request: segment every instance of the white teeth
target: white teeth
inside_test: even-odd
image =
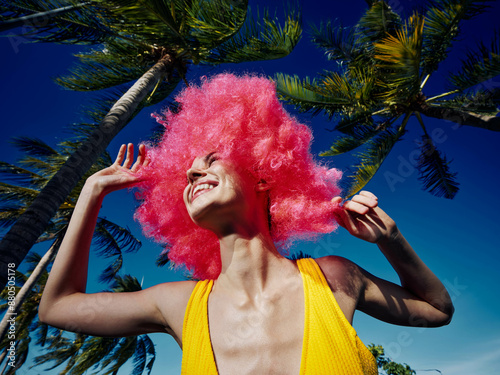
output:
[[[211,189],[215,187],[215,185],[209,184],[199,184],[201,185],[197,185],[193,191],[193,195],[194,195],[199,191],[209,189]]]

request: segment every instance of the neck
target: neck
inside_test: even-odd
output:
[[[269,289],[271,290],[283,282],[284,278],[296,276],[298,272],[294,263],[280,255],[275,246],[268,232],[266,233],[261,232],[256,235],[249,237],[233,234],[224,237],[220,239],[220,243],[222,267],[221,273],[217,281],[217,289],[223,290],[229,293],[241,295],[246,298],[253,298]]]

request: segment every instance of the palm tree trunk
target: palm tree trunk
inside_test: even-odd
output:
[[[36,25],[37,20],[46,20],[67,13],[85,6],[91,4],[91,2],[87,2],[74,5],[53,9],[48,11],[35,13],[30,15],[8,20],[0,23],[0,32],[8,30],[25,25],[29,26]]]
[[[175,63],[172,55],[166,54],[131,87],[115,104],[104,118],[100,125],[80,147],[72,154],[61,168],[44,187],[28,209],[23,213],[0,242],[0,288],[4,287],[7,281],[7,265],[11,263],[18,267],[30,249],[45,229],[48,223],[69,194],[86,172],[95,162],[111,141],[130,120],[138,106],[159,80],[171,72]]]
[[[22,305],[43,273],[54,258],[61,244],[65,231],[59,233],[59,235],[52,245],[37,265],[16,296],[14,308],[13,311],[9,309],[0,323],[0,342],[7,332],[7,329],[9,325],[8,319],[10,314],[11,315],[17,314],[20,310]]]
[[[8,349],[6,346],[0,355],[0,365],[6,357]],[[8,363],[8,360],[7,360],[4,365],[0,373],[1,374],[3,374]]]
[[[492,131],[500,131],[500,117],[483,115],[473,113],[450,108],[444,108],[435,106],[425,105],[419,108],[419,112],[429,117],[451,121],[461,125],[465,125],[484,129]]]

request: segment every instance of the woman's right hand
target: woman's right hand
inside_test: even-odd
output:
[[[133,163],[134,155],[134,147],[131,142],[127,145],[123,144],[120,148],[115,162],[110,166],[94,174],[88,178],[86,184],[98,189],[104,195],[114,191],[133,186],[135,184],[141,181],[137,174],[141,169],[147,165],[149,161],[146,155],[146,147],[142,143],[139,147],[139,154],[135,163]]]

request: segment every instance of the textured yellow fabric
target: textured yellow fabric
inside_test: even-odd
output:
[[[204,280],[197,283],[192,293],[186,309],[183,327],[182,339],[183,345],[183,351],[181,375],[216,375],[218,374],[211,344],[208,322],[208,297],[212,288],[213,280]]]
[[[361,375],[378,375],[375,359],[358,337],[354,329],[349,323],[338,305],[317,263],[311,257],[296,261],[303,279],[305,303],[305,320],[300,375],[326,375],[330,374]],[[197,283],[193,291],[186,309],[183,328],[183,344],[182,375],[218,375],[210,338],[208,320],[208,298],[213,285],[213,280],[205,280]]]
[[[309,257],[297,261],[304,282],[305,310],[304,338],[302,352],[300,375],[322,375],[329,374],[362,375],[374,375],[378,374],[375,358],[361,341],[352,326],[347,320],[335,299],[321,270],[315,261]]]

